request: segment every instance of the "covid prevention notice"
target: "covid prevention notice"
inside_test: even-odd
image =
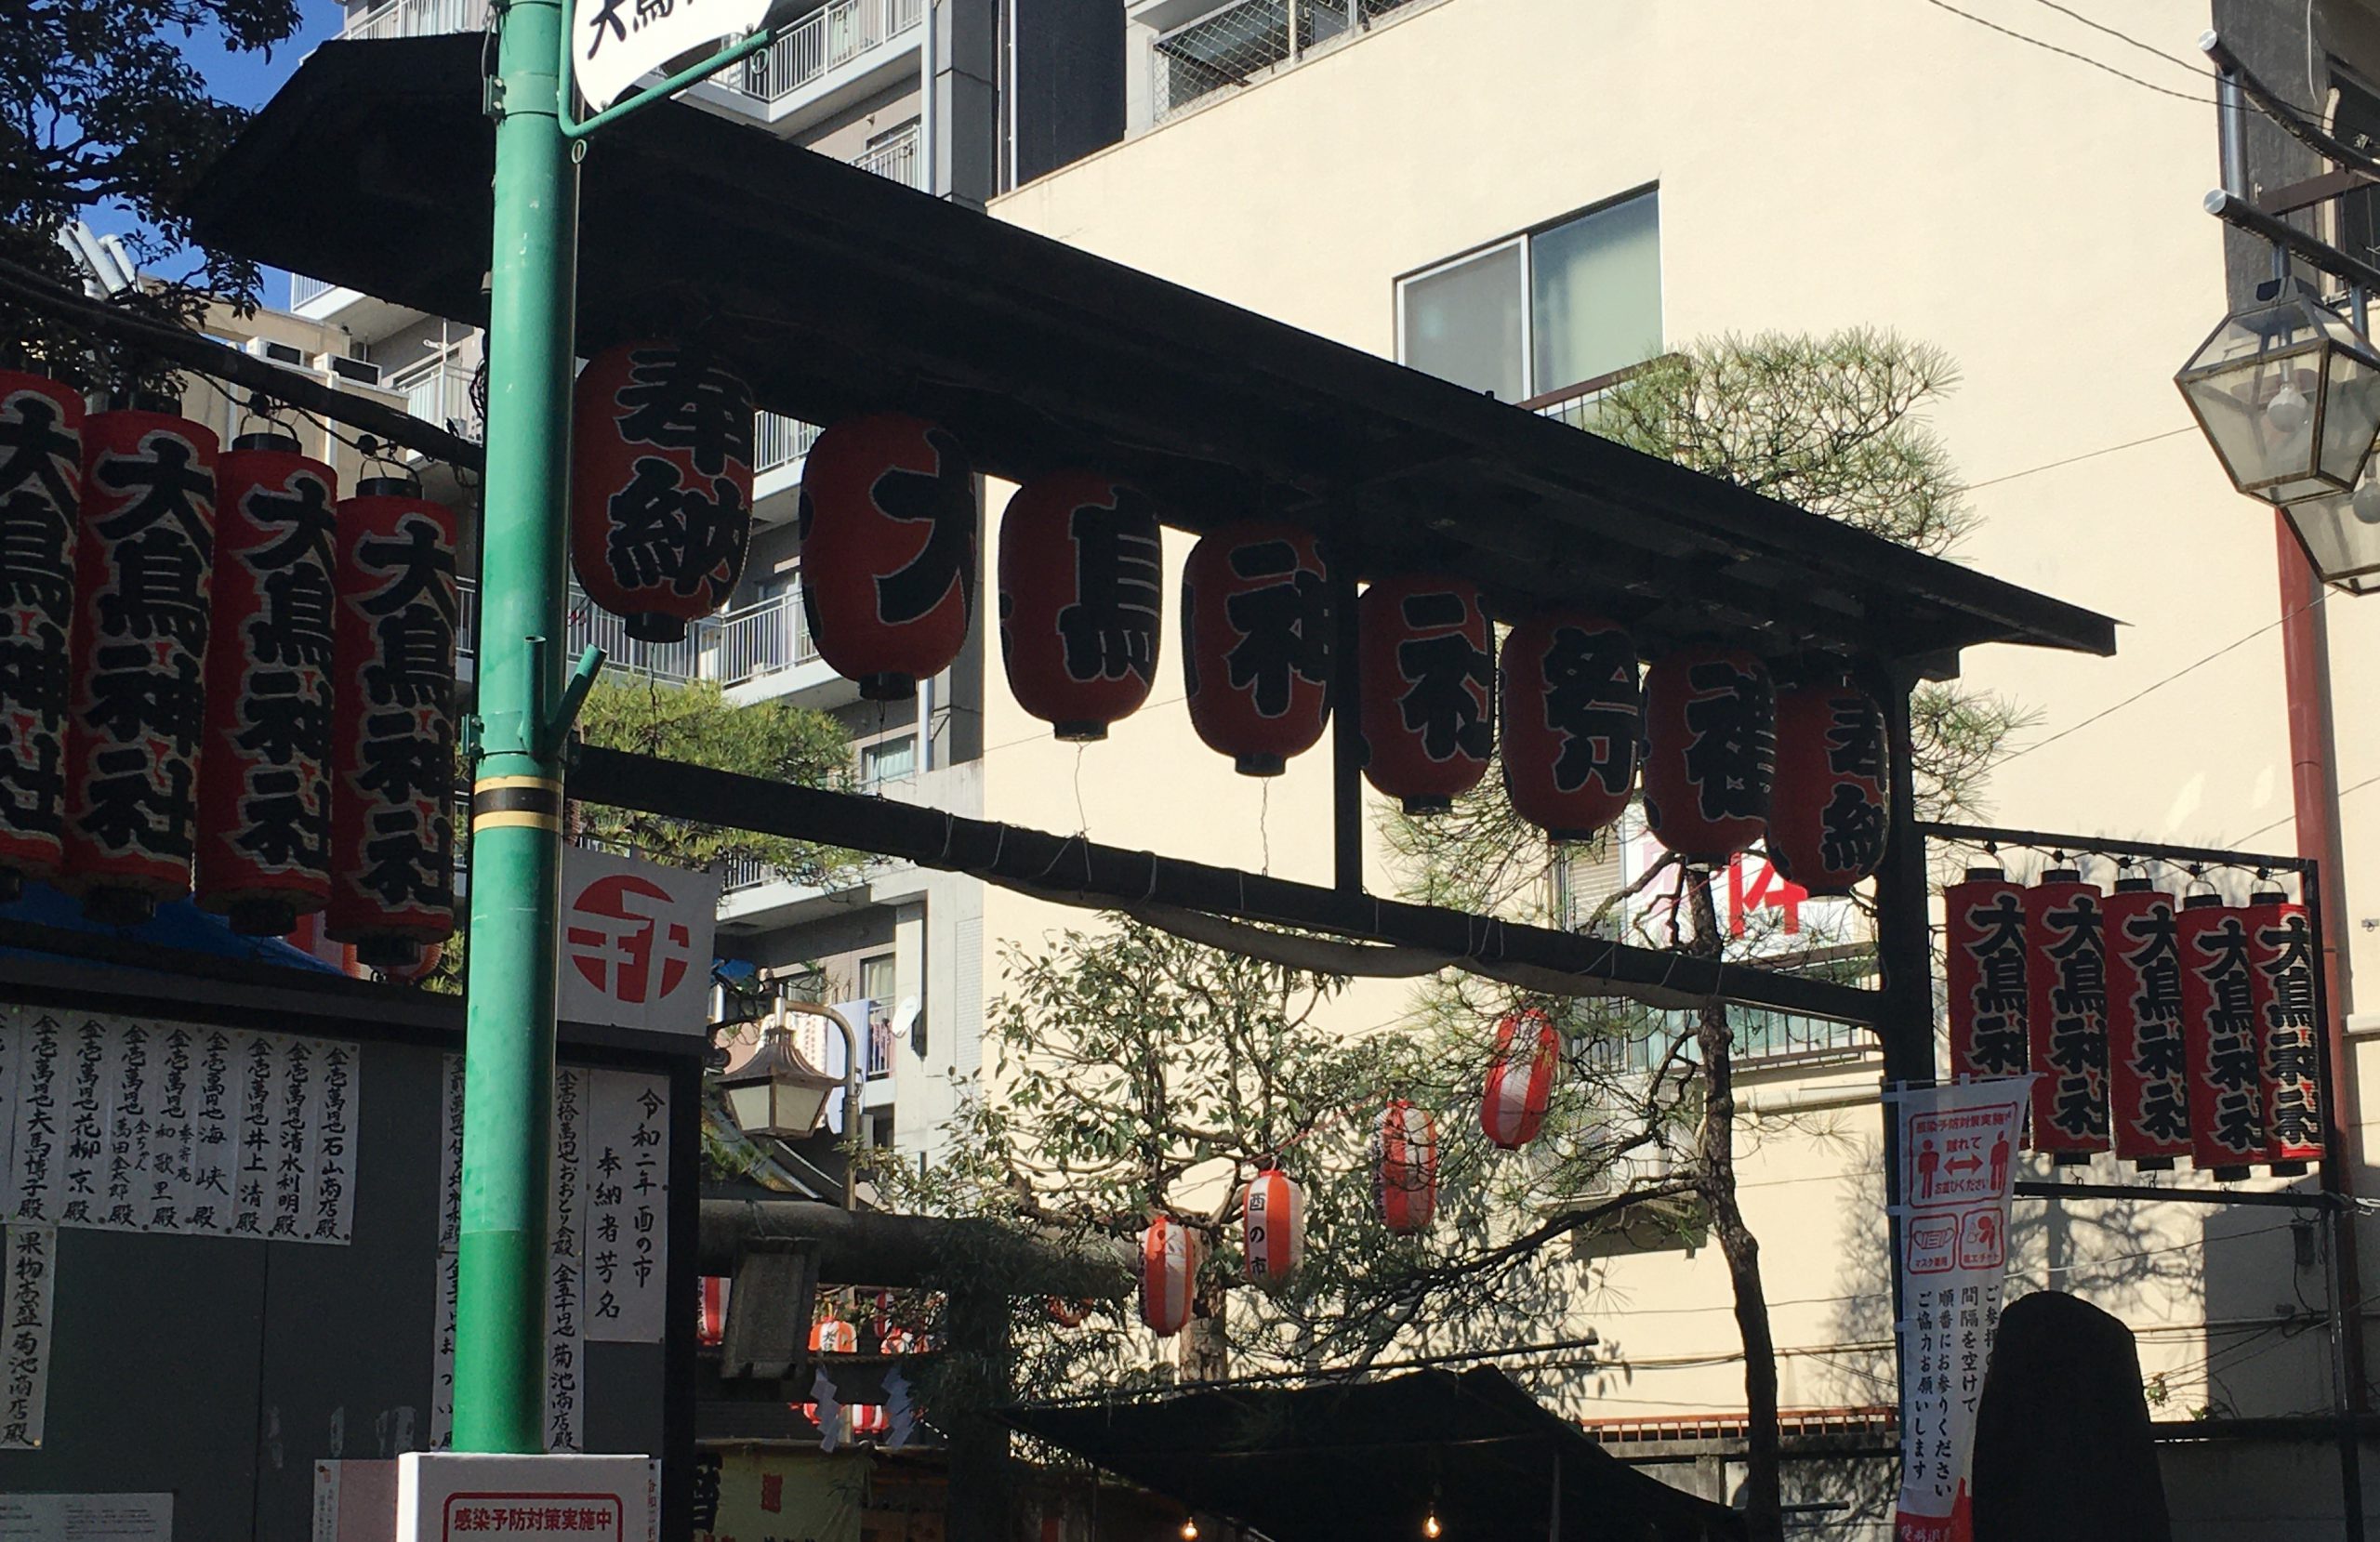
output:
[[[1897,1517],[1896,1542],[1973,1542],[1970,1487],[1977,1412],[1993,1345],[2004,1285],[2012,1172],[2032,1076],[1964,1080],[1937,1087],[1886,1089],[1897,1122],[1901,1203],[1895,1214],[1900,1224],[1902,1485]]]

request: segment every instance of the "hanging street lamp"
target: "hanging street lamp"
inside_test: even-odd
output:
[[[2290,504],[2281,511],[2320,580],[2353,594],[2361,595],[2380,590],[2380,479],[2369,466],[2352,492],[2335,493]]]
[[[2354,327],[2294,283],[2284,283],[2281,296],[2228,315],[2199,348],[2175,379],[2231,481],[2240,491],[2279,506],[2355,494],[2380,429],[2380,354]]]
[[[763,1136],[787,1141],[806,1140],[821,1127],[831,1094],[843,1087],[843,1080],[812,1064],[793,1044],[788,1025],[781,1018],[766,1026],[759,1049],[740,1067],[716,1080],[737,1128],[747,1138]]]

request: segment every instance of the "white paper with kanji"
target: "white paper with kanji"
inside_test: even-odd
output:
[[[2033,1077],[2026,1075],[1885,1091],[1898,1122],[1901,1203],[1896,1213],[1900,1223],[1902,1484],[1896,1532],[1897,1542],[1972,1542],[1970,1491],[1976,1417],[1996,1333],[2006,1273],[2006,1236],[2014,1159]]]

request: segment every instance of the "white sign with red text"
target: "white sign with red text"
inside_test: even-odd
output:
[[[719,876],[575,847],[563,848],[560,1015],[569,1021],[698,1035],[707,1027],[716,913],[721,887]]]
[[[444,1453],[411,1453],[397,1457],[395,1542],[649,1542],[655,1529],[654,1464],[642,1456],[498,1456]]]

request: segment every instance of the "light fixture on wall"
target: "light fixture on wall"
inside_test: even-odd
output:
[[[2352,500],[2380,429],[2380,354],[2354,327],[2294,282],[2281,284],[2279,296],[2227,316],[2175,377],[2200,426],[2238,490],[2280,507],[2331,496]]]

